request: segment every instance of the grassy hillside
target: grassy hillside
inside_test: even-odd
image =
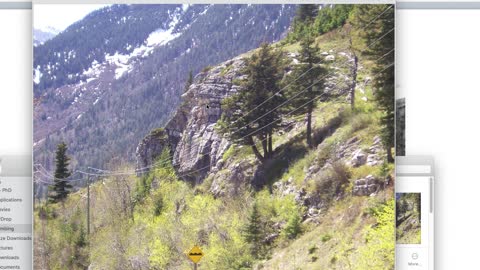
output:
[[[64,206],[38,204],[35,213],[36,261],[39,266],[47,259],[51,269],[64,269],[65,265],[70,269],[82,269],[91,263],[94,269],[191,269],[184,252],[196,243],[201,246],[205,254],[199,269],[250,269],[255,266],[259,269],[384,269],[393,262],[394,235],[393,224],[393,196],[391,187],[372,197],[353,197],[350,192],[354,178],[380,172],[380,167],[362,167],[351,169],[351,181],[343,188],[345,192],[340,196],[333,194],[331,205],[322,210],[316,221],[301,223],[302,233],[295,239],[288,238],[285,226],[279,237],[271,244],[266,246],[265,258],[257,261],[246,251],[250,248],[244,237],[244,230],[248,222],[249,211],[255,201],[259,206],[261,215],[266,224],[286,224],[296,215],[305,213],[305,208],[297,204],[293,195],[269,192],[268,187],[258,193],[246,188],[235,197],[214,198],[207,190],[208,182],[196,187],[179,180],[171,167],[167,166],[156,169],[144,178],[130,177],[113,177],[96,182],[91,189],[91,236],[86,236],[86,190],[82,189],[69,197]],[[354,113],[344,113],[345,123],[315,150],[307,151],[284,169],[285,173],[272,179],[272,183],[293,178],[293,184],[315,190],[315,182],[303,182],[305,170],[315,163],[315,157],[324,156],[329,157],[328,146],[338,143],[357,135],[362,137],[367,146],[378,129],[375,117],[359,110]],[[341,108],[348,112],[347,106],[337,101],[331,101],[321,105],[316,112],[315,126],[318,130]],[[277,136],[275,148],[291,143],[304,131],[300,128],[291,133]],[[233,149],[225,155],[224,159],[254,159],[253,154],[241,149]],[[90,256],[88,260],[88,245]]]

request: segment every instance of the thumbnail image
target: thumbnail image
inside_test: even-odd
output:
[[[396,238],[397,244],[421,244],[421,193],[396,193]]]
[[[394,268],[395,228],[394,167],[394,28],[395,5],[287,4],[262,5],[258,4],[140,4],[100,5],[78,4],[34,4],[34,60],[33,64],[34,122],[34,264],[36,269],[190,269],[331,269],[383,270]]]

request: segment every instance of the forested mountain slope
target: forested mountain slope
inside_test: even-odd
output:
[[[34,120],[34,142],[35,160],[50,169],[54,147],[60,140],[65,140],[76,154],[74,164],[107,167],[109,162],[134,161],[135,144],[153,128],[164,125],[179,103],[190,71],[195,74],[208,65],[215,64],[256,47],[262,42],[279,40],[286,32],[295,13],[295,6],[287,5],[114,5],[94,12],[34,50],[34,87],[35,97]]]

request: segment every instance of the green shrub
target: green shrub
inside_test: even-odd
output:
[[[331,264],[335,264],[338,260],[338,257],[335,255],[331,257],[330,262]]]
[[[321,173],[315,181],[314,184],[314,192],[325,202],[330,202],[334,198],[342,194],[348,186],[350,182],[351,174],[350,170],[342,161],[337,161],[332,163],[330,167]]]
[[[50,207],[46,204],[42,204],[38,209],[38,217],[42,220],[50,219],[58,217],[54,210],[53,207]]]
[[[331,240],[332,236],[330,234],[326,234],[321,237],[321,241],[324,243],[329,242],[327,241]]]
[[[164,207],[164,204],[162,195],[158,193],[153,196],[153,215],[155,216],[159,216],[161,213]]]
[[[149,174],[141,177],[137,180],[134,193],[134,201],[140,203],[144,201],[144,200],[150,192],[151,186],[152,181],[153,183],[153,174]]]
[[[372,114],[360,113],[361,114],[356,114],[351,117],[349,123],[350,121],[350,126],[353,132],[369,127],[375,120]]]
[[[289,219],[286,226],[284,230],[285,235],[290,239],[294,239],[299,235],[302,233],[302,227],[300,214],[298,212],[294,212]]]
[[[235,146],[233,144],[226,150],[228,151],[225,151],[222,157],[223,162],[224,161],[228,161],[227,160],[234,156],[235,150]]]
[[[224,68],[223,67],[220,73],[220,76],[224,76],[226,73],[232,69],[232,62],[231,62],[227,63],[227,64]]]
[[[79,248],[85,247],[87,244],[86,233],[83,224],[81,224],[80,227],[78,234],[75,240],[75,246]]]

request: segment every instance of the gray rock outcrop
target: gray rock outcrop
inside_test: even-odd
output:
[[[216,168],[224,152],[229,148],[231,143],[219,135],[215,129],[215,125],[222,113],[221,104],[223,99],[237,92],[240,88],[232,82],[239,77],[240,71],[244,65],[244,61],[240,58],[235,58],[211,68],[207,68],[196,76],[193,83],[182,96],[182,104],[165,127],[164,132],[165,137],[160,140],[150,136],[145,137],[137,148],[137,168],[149,166],[153,163],[155,155],[159,155],[167,145],[173,150],[172,163],[179,176],[185,180],[197,183],[201,182],[209,172]]]
[[[364,178],[359,179],[354,181],[353,191],[353,195],[358,196],[369,196],[378,192],[382,186],[380,181],[373,176],[369,175]]]
[[[176,145],[173,159],[173,163],[179,175],[186,180],[197,183],[203,180],[209,171],[214,168],[221,159],[224,153],[230,146],[230,142],[220,136],[215,129],[216,122],[220,119],[222,112],[221,107],[221,103],[223,99],[239,91],[239,87],[232,82],[237,78],[240,70],[244,66],[244,61],[238,57],[217,66],[201,74],[189,88],[186,94],[185,106],[180,109],[186,111],[188,116],[181,137]],[[170,130],[170,126],[174,124],[169,123],[165,129]]]
[[[154,130],[143,139],[139,144],[136,149],[136,162],[137,177],[149,171],[149,168],[161,154],[166,147],[172,147],[169,143],[169,139],[164,129],[160,128]]]
[[[353,153],[352,158],[350,162],[353,167],[358,167],[364,165],[367,161],[367,156],[363,151],[362,149],[358,149]]]

